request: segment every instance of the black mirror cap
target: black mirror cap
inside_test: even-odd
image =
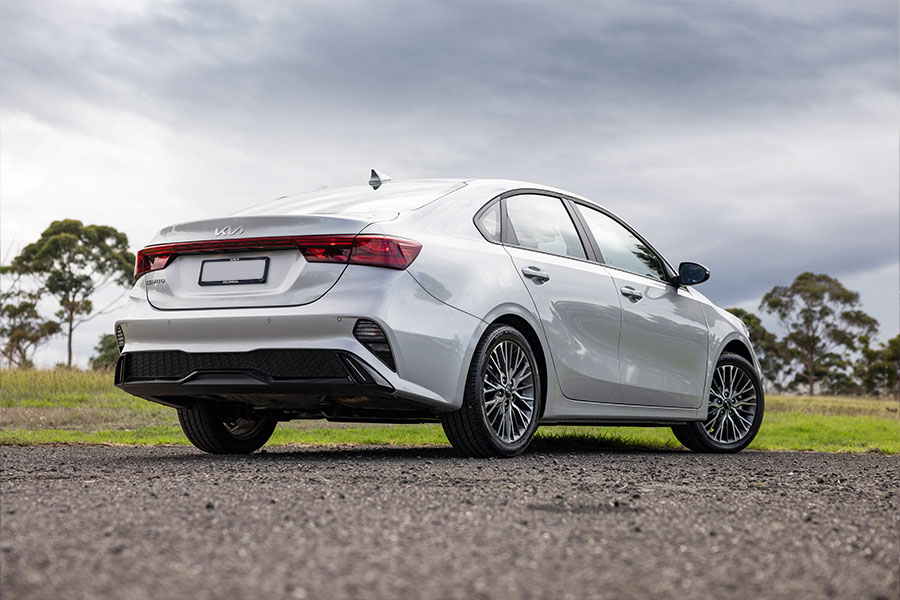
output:
[[[692,262],[682,262],[679,267],[678,284],[686,286],[690,286],[702,283],[708,280],[710,276],[710,272],[708,268],[700,264]]]

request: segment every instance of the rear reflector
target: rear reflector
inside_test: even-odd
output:
[[[124,347],[125,343],[125,337],[124,332],[121,325],[116,325],[115,330],[115,334],[117,346],[120,353],[121,353]]]
[[[378,324],[372,321],[365,319],[361,319],[356,322],[353,332],[356,339],[393,371],[397,372],[390,345],[384,332]]]
[[[342,236],[291,236],[186,242],[151,246],[138,251],[133,278],[138,279],[143,274],[165,268],[179,256],[195,254],[296,249],[303,255],[307,262],[323,262],[366,265],[403,270],[411,264],[421,249],[421,244],[411,240],[387,236],[372,235]]]

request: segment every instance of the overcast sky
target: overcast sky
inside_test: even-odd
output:
[[[489,2],[185,2],[0,0],[0,241],[6,261],[56,218],[73,218],[123,229],[136,250],[166,223],[224,214],[274,197],[320,187],[364,182],[372,166],[395,177],[502,177],[542,182],[588,196],[629,220],[673,262],[695,260],[710,266],[713,278],[700,289],[718,304],[755,309],[764,292],[806,270],[831,274],[862,294],[865,309],[881,321],[882,338],[900,330],[900,199],[898,164],[898,2],[881,2]],[[76,333],[76,352],[83,365],[101,332],[111,331],[112,316],[94,320]],[[65,345],[60,338],[38,357],[46,365],[62,360]]]

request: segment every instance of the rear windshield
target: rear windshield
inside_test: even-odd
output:
[[[383,184],[377,191],[368,186],[352,186],[318,190],[281,198],[233,213],[237,215],[255,215],[274,214],[297,215],[320,214],[360,214],[365,215],[391,213],[403,213],[415,210],[466,185],[458,181],[422,181],[390,182]]]

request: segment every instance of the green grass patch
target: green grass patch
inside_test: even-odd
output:
[[[868,417],[838,417],[792,413],[776,413],[767,416],[757,437],[749,447],[764,450],[806,450],[830,452],[858,452],[879,451],[891,454],[900,453],[900,425],[893,421]],[[436,424],[350,427],[340,428],[302,428],[286,423],[278,425],[269,445],[288,445],[295,444],[317,446],[352,445],[394,446],[440,446],[449,444],[440,426]],[[552,426],[539,429],[534,445],[538,451],[573,450],[672,450],[682,447],[668,428],[608,427],[564,427]],[[148,444],[185,445],[189,443],[177,425],[140,427],[129,429],[104,429],[98,430],[9,428],[0,430],[0,445],[70,443],[143,445]]]
[[[0,445],[66,444],[146,445],[184,445],[189,443],[178,426],[151,426],[132,429],[104,429],[100,430],[52,429],[47,428],[39,429],[8,428],[0,429]]]
[[[111,373],[58,370],[48,371],[1,370],[0,375],[0,444],[86,443],[91,444],[189,444],[179,426],[173,409],[130,396],[114,387]],[[900,403],[890,399],[769,396],[766,403],[767,412],[763,425],[751,448],[770,450],[810,450],[834,452],[880,451],[893,454],[900,453]],[[296,421],[280,424],[269,444],[429,446],[448,444],[440,425],[352,425],[319,421]],[[534,444],[536,450],[580,449],[669,450],[681,447],[668,428],[554,427],[540,428]]]
[[[836,416],[799,413],[785,413],[769,412],[765,416],[759,432],[749,448],[764,450],[805,450],[827,452],[858,452],[879,451],[891,454],[900,453],[900,421],[861,416]],[[548,441],[555,441],[560,444],[589,445],[597,438],[621,442],[622,446],[668,449],[682,447],[669,428],[657,427],[545,427],[538,432]]]

